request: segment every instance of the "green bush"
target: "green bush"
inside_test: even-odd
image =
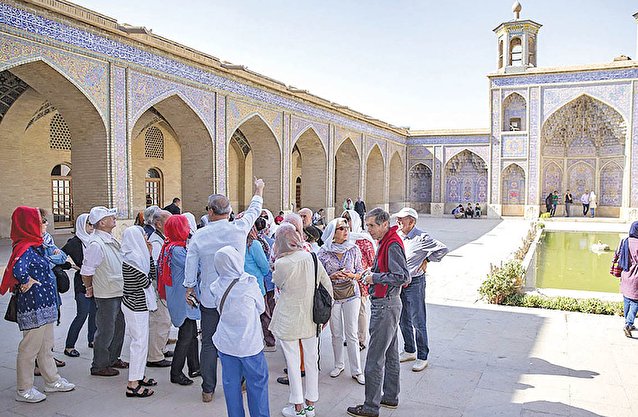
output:
[[[479,289],[479,294],[490,303],[495,304],[500,304],[508,297],[518,293],[523,286],[523,275],[524,271],[520,261],[516,260],[512,260],[498,267],[491,266],[490,272],[485,280]]]
[[[623,316],[623,306],[622,302],[613,302],[590,298],[588,299],[581,299],[566,297],[551,297],[534,294],[513,294],[503,300],[502,304],[504,305],[534,308],[540,308],[597,314]]]

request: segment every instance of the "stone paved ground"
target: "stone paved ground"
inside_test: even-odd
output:
[[[423,218],[420,223],[436,237],[449,244],[454,250],[442,263],[431,266],[428,282],[428,317],[431,352],[429,368],[420,373],[411,372],[409,364],[402,364],[400,406],[395,410],[382,409],[381,416],[414,416],[453,417],[502,416],[508,417],[597,416],[629,417],[638,415],[638,383],[634,377],[638,371],[638,341],[625,338],[621,330],[622,318],[529,309],[490,306],[475,302],[475,292],[490,264],[514,250],[528,226],[521,220],[462,220]],[[78,348],[82,356],[74,360],[61,355],[66,330],[73,315],[74,303],[68,292],[64,297],[63,323],[56,331],[56,353],[68,363],[60,373],[79,386],[73,393],[51,394],[45,402],[36,405],[18,403],[14,400],[15,384],[15,357],[20,335],[14,324],[1,321],[0,329],[0,416],[79,416],[225,416],[223,390],[219,386],[214,401],[208,404],[201,403],[199,386],[183,387],[168,383],[168,370],[149,369],[147,373],[160,381],[156,395],[148,399],[129,399],[124,396],[125,374],[109,379],[88,376],[90,352],[81,336]],[[335,380],[328,376],[332,361],[329,333],[324,331],[322,346],[319,416],[344,416],[346,407],[362,401],[364,390],[345,373]],[[272,416],[277,416],[287,402],[288,389],[275,381],[284,365],[282,353],[267,353],[271,376],[269,385]],[[0,244],[0,265],[6,261],[8,244],[4,240]],[[0,297],[0,310],[4,312],[8,297]],[[42,387],[43,381],[37,376],[36,385]]]

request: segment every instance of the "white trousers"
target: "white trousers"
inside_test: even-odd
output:
[[[23,391],[27,390],[33,387],[34,383],[34,375],[35,361],[37,358],[39,368],[42,376],[45,382],[52,383],[56,381],[61,377],[58,374],[52,351],[54,344],[54,323],[50,323],[33,329],[22,331],[23,337],[18,347],[17,360],[17,389]]]
[[[157,310],[149,313],[150,321],[149,330],[148,355],[147,360],[151,362],[158,362],[164,359],[164,350],[168,340],[171,327],[171,321],[169,312],[165,304],[167,301],[160,300],[156,289],[154,290],[157,302]],[[155,283],[152,283],[153,287],[155,287]]]
[[[133,311],[123,304],[121,306],[124,315],[126,326],[126,331],[131,338],[129,360],[129,381],[136,381],[144,378],[148,349],[149,325],[149,311],[137,312]]]
[[[335,367],[345,368],[344,357],[343,334],[347,342],[347,349],[350,367],[351,376],[362,374],[359,346],[358,329],[358,325],[361,303],[360,297],[343,303],[334,302],[331,313],[330,324],[332,336],[332,343],[334,355]]]
[[[319,387],[318,378],[319,374],[318,365],[318,349],[316,336],[305,339],[301,339],[304,355],[305,381],[305,389],[302,388],[301,365],[301,358],[299,346],[299,340],[285,341],[280,339],[280,344],[283,351],[287,367],[290,391],[289,402],[292,404],[303,404],[305,399],[312,402],[318,401],[319,397]]]

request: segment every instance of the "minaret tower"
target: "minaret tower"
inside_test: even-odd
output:
[[[520,14],[523,7],[517,0],[512,6],[512,10],[515,16],[514,20],[502,23],[493,31],[497,34],[498,66],[498,72],[503,73],[509,73],[524,72],[526,69],[536,67],[537,63],[537,36],[541,25],[531,20],[520,20]]]
[[[635,58],[638,59],[638,33],[637,35],[637,49]],[[633,16],[636,20],[638,24],[638,13],[636,13]]]

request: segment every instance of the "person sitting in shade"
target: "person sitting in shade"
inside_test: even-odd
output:
[[[479,218],[481,217],[482,212],[480,204],[477,201],[475,204],[474,213],[474,217]]]
[[[474,215],[474,210],[472,206],[472,203],[468,203],[466,208],[465,209],[465,218],[472,218]]]
[[[456,208],[452,210],[452,213],[456,219],[460,219],[460,218],[464,217],[464,209],[461,203]]]

